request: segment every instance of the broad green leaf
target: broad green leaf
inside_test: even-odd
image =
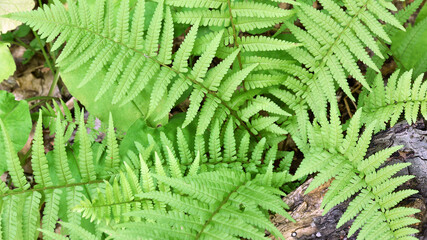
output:
[[[160,131],[166,134],[167,138],[173,142],[176,140],[177,132],[177,127],[181,127],[183,122],[185,118],[185,114],[181,113],[176,115],[165,125],[160,125],[156,128],[149,127],[142,118],[138,120],[129,128],[127,133],[124,138],[121,142],[120,147],[120,154],[122,158],[127,155],[128,150],[134,150],[136,153],[135,142],[139,142],[144,146],[149,146],[147,135],[150,134],[159,145],[160,147]],[[190,147],[193,143],[191,141],[193,136],[195,135],[195,123],[192,123],[182,130],[184,135],[189,142]]]
[[[8,45],[7,43],[0,42],[0,82],[1,82],[6,79],[15,72],[16,68],[16,66],[13,58],[9,50]]]
[[[417,18],[417,22],[414,27],[410,25],[405,32],[398,32],[392,39],[391,50],[394,56],[398,59],[397,63],[401,68],[401,66],[408,70],[413,69],[414,71],[414,76],[416,77],[424,73],[427,69],[427,65],[425,64],[427,60],[427,18],[424,18],[421,20]],[[424,6],[423,9],[427,9]]]
[[[61,77],[71,94],[79,100],[92,115],[97,117],[103,122],[108,123],[109,114],[111,111],[115,123],[115,127],[123,131],[127,131],[130,126],[136,121],[141,118],[146,118],[148,112],[149,98],[143,98],[142,95],[147,95],[152,89],[152,84],[148,83],[142,93],[132,101],[122,105],[118,103],[116,104],[112,104],[118,84],[117,82],[112,83],[112,84],[102,97],[95,102],[95,98],[99,90],[104,83],[104,80],[108,70],[104,68],[96,74],[94,78],[82,87],[79,88],[80,83],[87,73],[89,66],[82,66],[75,70],[68,72],[63,72],[60,68]],[[146,20],[144,29],[148,29],[148,24],[150,23],[156,4],[157,3],[148,2],[146,6]],[[163,125],[167,123],[168,118],[167,114],[164,117],[157,121],[153,121],[151,117],[145,120],[151,126]],[[156,118],[161,109],[159,108],[152,112],[153,118]],[[89,7],[93,7],[95,3],[95,0],[91,0],[87,2]],[[137,2],[134,0],[130,2],[130,6],[132,6]],[[164,104],[165,99],[162,99],[160,104]],[[116,3],[116,11],[117,11],[118,5]]]
[[[30,10],[34,8],[35,4],[34,0],[0,0],[0,15],[4,15],[9,13],[26,11]],[[0,18],[0,28],[2,32],[2,33],[6,33],[7,31],[15,29],[15,28],[21,24],[19,21],[4,18]]]
[[[98,118],[103,122],[107,123],[109,118],[109,113],[113,113],[113,118],[115,122],[115,126],[124,132],[138,119],[144,117],[148,109],[139,108],[136,106],[148,106],[149,99],[136,98],[134,101],[141,101],[136,104],[134,102],[130,102],[122,106],[119,104],[112,104],[110,99],[113,99],[116,88],[118,84],[114,83],[104,95],[104,96],[95,102],[96,92],[99,86],[103,84],[103,80],[106,74],[106,70],[99,72],[93,80],[88,82],[84,87],[78,88],[78,86],[87,71],[88,66],[87,66],[68,73],[61,73],[62,79],[72,95],[78,99],[85,107],[89,112]]]
[[[10,138],[16,151],[20,151],[27,141],[29,135],[31,130],[32,126],[28,103],[25,101],[16,101],[13,94],[9,93],[5,91],[0,91],[0,118],[3,122]],[[4,151],[0,151],[0,171],[2,172],[6,171],[6,160]],[[0,150],[5,148],[2,137],[0,140]]]

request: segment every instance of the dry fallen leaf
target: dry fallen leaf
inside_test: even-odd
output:
[[[0,15],[4,15],[9,13],[25,11],[31,10],[34,8],[35,4],[34,0],[0,0]],[[15,28],[21,24],[21,22],[5,18],[0,18],[0,26],[2,33],[6,33],[7,31],[15,29]]]

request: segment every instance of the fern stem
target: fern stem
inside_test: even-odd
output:
[[[211,215],[209,219],[205,222],[201,229],[198,233],[195,238],[196,240],[200,238],[207,226],[212,222],[213,218],[221,209],[228,201],[231,195],[237,191],[240,187],[246,184],[246,182],[243,182],[242,184],[238,186],[229,193]]]
[[[55,100],[59,101],[60,99],[56,97],[44,96],[35,96],[37,97],[32,97],[25,99],[27,102],[38,100]]]
[[[229,9],[230,21],[232,28],[233,32],[234,44],[235,48],[239,48],[239,47],[236,28],[234,22],[232,15],[231,2],[230,0],[227,0],[228,8]],[[241,71],[243,68],[243,67],[241,59],[241,53],[239,52],[237,56],[238,61],[240,69]],[[244,87],[244,84],[243,85]]]
[[[48,95],[50,98],[53,94],[53,92],[55,88],[57,85],[59,78],[60,75],[58,70],[57,72],[56,70],[55,75],[53,81],[49,90]]]
[[[353,116],[353,114],[352,114],[348,103],[345,97],[344,97],[343,101],[344,101],[346,109],[351,119]]]
[[[33,47],[27,44],[21,40],[17,38],[16,37],[16,42],[12,41],[10,41],[10,43],[22,46],[26,48],[27,49],[29,49],[35,53],[37,52]]]
[[[96,181],[91,181],[87,182],[79,183],[68,184],[59,186],[55,186],[39,188],[35,188],[27,190],[12,192],[7,193],[3,194],[0,195],[0,198],[3,198],[7,196],[11,196],[15,195],[24,194],[30,192],[38,192],[55,189],[69,188],[72,187],[88,185],[92,184],[96,184],[104,182],[104,180],[94,180]]]
[[[33,97],[25,99],[28,102],[39,100],[41,101],[37,103],[31,106],[30,105],[30,110],[31,110],[39,106],[40,105],[44,104],[46,101],[53,100],[60,101],[60,99],[56,97],[44,96],[35,96],[37,97]]]
[[[42,43],[38,34],[33,30],[33,33],[39,45],[43,55],[49,68],[54,72],[55,70],[52,63],[51,62],[49,57],[46,52]]]

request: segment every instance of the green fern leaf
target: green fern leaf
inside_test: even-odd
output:
[[[300,46],[300,44],[294,43],[289,42],[277,39],[265,37],[266,36],[252,36],[250,37],[243,37],[238,39],[239,44],[242,48],[245,51],[254,52],[263,51],[267,51],[286,50]]]
[[[143,1],[138,1],[135,7],[135,12],[133,17],[134,21],[132,21],[132,23],[129,40],[130,46],[131,48],[142,49],[143,47],[142,43],[143,41],[144,35],[144,31],[140,30],[144,28],[145,20],[145,0],[141,0]],[[102,21],[102,14],[100,17],[100,21]]]
[[[375,132],[386,128],[386,123],[390,121],[390,125],[394,126],[404,110],[405,119],[411,124],[415,122],[420,111],[424,117],[426,112],[427,86],[427,82],[422,82],[422,76],[418,77],[413,84],[411,83],[412,71],[405,72],[399,77],[399,71],[396,71],[390,78],[385,88],[380,75],[379,74],[375,80],[374,92],[365,95],[358,104],[363,106],[363,115],[364,122],[371,122],[376,119]]]
[[[64,130],[63,125],[58,115],[56,122],[56,129],[54,145],[55,168],[55,171],[60,183],[71,184],[69,183],[74,183],[74,179],[71,173],[67,156],[65,148],[65,144],[66,144],[63,134]]]
[[[22,230],[18,227],[21,225],[22,221],[20,218],[22,213],[14,210],[17,209],[22,208],[21,204],[23,200],[16,196],[10,196],[5,203],[8,207],[3,210],[2,213],[2,229],[3,235],[7,239],[18,239],[22,238]]]
[[[219,46],[222,37],[224,33],[224,31],[220,31],[215,37],[212,41],[209,46],[204,52],[202,56],[200,58],[195,64],[191,73],[195,81],[201,82],[202,80],[206,75],[207,70],[211,63]]]
[[[42,223],[42,228],[47,231],[53,232],[55,228],[56,223],[58,219],[59,206],[60,198],[62,193],[62,189],[55,189],[47,193],[46,198],[46,205],[43,212],[44,218],[43,216]]]
[[[0,119],[0,125],[2,132],[3,143],[4,143],[7,167],[11,176],[13,182],[15,186],[19,189],[25,190],[29,188],[29,185],[27,181],[22,168],[21,167],[20,162],[11,140],[8,134],[2,119]]]
[[[192,27],[190,31],[187,35],[179,50],[177,51],[173,65],[173,68],[178,70],[180,72],[186,72],[189,70],[187,69],[188,63],[188,59],[193,48],[194,44],[197,34],[199,26],[199,21],[192,26]]]
[[[247,121],[248,119],[259,111],[263,110],[271,113],[276,114],[283,116],[290,116],[290,114],[283,110],[273,102],[267,98],[262,96],[258,96],[256,99],[252,100],[248,107],[247,107],[241,111],[241,115],[242,119]]]
[[[112,115],[110,114],[108,129],[107,136],[107,154],[105,160],[105,168],[111,171],[111,170],[115,169],[119,166],[120,162],[120,158],[118,148],[118,144],[115,136],[114,125]]]
[[[219,100],[215,98],[210,95],[207,95],[207,98],[203,106],[200,111],[201,111],[197,127],[197,133],[195,134],[199,135],[203,134],[208,127],[217,108],[219,104]]]
[[[236,152],[236,144],[234,136],[234,121],[231,119],[230,119],[225,130],[224,137],[224,155],[223,157],[225,162],[232,162],[236,160],[237,159]]]
[[[78,162],[82,177],[82,181],[91,181],[95,179],[96,177],[95,169],[92,152],[91,145],[90,141],[87,135],[87,131],[86,126],[84,122],[84,111],[82,110],[80,117],[79,128],[78,132],[79,146],[79,154],[78,156],[79,160]]]
[[[233,17],[257,17],[261,18],[270,17],[283,17],[286,15],[286,11],[280,8],[270,5],[262,3],[252,2],[233,2],[231,5],[231,12]]]
[[[35,131],[33,143],[32,148],[33,146],[32,155],[32,166],[36,182],[42,186],[49,187],[53,185],[50,175],[48,167],[48,163],[45,155],[45,151],[43,142],[42,121],[42,112],[40,111],[37,125]]]
[[[160,35],[161,30],[161,26],[163,18],[163,14],[164,4],[163,0],[161,0],[160,2],[159,0],[157,7],[155,11],[152,19],[150,23],[150,26],[147,32],[147,36],[146,40],[145,49],[147,51],[147,55],[151,57],[156,55],[156,53],[158,49],[158,43]]]
[[[23,239],[36,239],[38,234],[37,235],[37,230],[39,226],[40,217],[39,210],[40,202],[42,195],[38,192],[33,192],[26,197],[24,206],[23,219]]]
[[[231,96],[234,92],[238,85],[242,84],[241,83],[248,75],[257,65],[253,65],[240,71],[232,75],[223,82],[220,86],[218,90],[218,97],[219,97],[225,101],[229,101],[231,98]]]
[[[186,115],[185,120],[182,126],[184,128],[190,124],[194,119],[195,118],[200,107],[204,97],[206,93],[206,90],[201,88],[201,87],[196,86],[194,90],[192,92],[189,99],[190,101],[190,105],[188,110],[187,111]]]
[[[169,7],[166,10],[165,21],[163,31],[162,38],[160,46],[161,46],[159,51],[158,60],[166,64],[171,64],[172,60],[171,61],[172,55],[173,42],[174,34],[174,28],[171,11]]]
[[[177,12],[174,16],[174,21],[178,23],[185,24],[190,24],[194,25],[200,21],[200,26],[222,26],[226,27],[230,25],[230,18],[227,12],[219,10],[200,9],[196,9],[191,11],[183,11]]]
[[[75,236],[81,238],[87,239],[90,240],[94,240],[98,239],[97,237],[89,232],[83,228],[81,226],[65,222],[60,222],[61,226],[65,227],[65,228],[70,230],[71,234],[71,236]]]

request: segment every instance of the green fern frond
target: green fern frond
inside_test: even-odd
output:
[[[267,181],[269,186],[278,187],[289,181],[291,176],[286,170],[278,172],[272,166],[285,154],[276,148],[269,150],[265,138],[249,149],[251,142],[247,133],[239,143],[239,138],[235,129],[235,121],[231,121],[222,127],[216,121],[211,131],[208,143],[198,140],[203,136],[198,136],[193,140],[187,138],[182,129],[177,130],[176,140],[172,141],[161,131],[160,138],[159,146],[153,146],[148,149],[161,149],[162,152],[147,153],[145,159],[139,154],[140,170],[131,168],[126,162],[135,162],[131,159],[138,154],[128,153],[128,159],[124,160],[125,164],[121,171],[97,190],[97,194],[92,199],[86,198],[74,209],[85,217],[98,222],[104,222],[112,226],[112,222],[123,223],[137,221],[130,215],[123,214],[131,211],[146,210],[159,210],[164,211],[166,207],[165,202],[158,199],[150,200],[145,200],[139,196],[143,193],[150,193],[157,191],[166,194],[171,192],[171,187],[184,191],[178,182],[187,177],[197,177],[199,173],[215,171],[223,169],[233,169],[237,171],[244,169],[248,173],[265,175],[262,181]],[[174,179],[174,183],[160,181],[170,177]],[[207,194],[203,189],[198,192],[192,192],[193,195]],[[139,151],[149,148],[137,143]],[[272,204],[267,204],[269,209],[280,211]],[[155,172],[157,181],[153,180],[152,176]],[[285,174],[279,179],[276,174]],[[189,144],[194,142],[194,147]],[[211,191],[209,194],[217,194]]]
[[[420,74],[412,84],[412,71],[404,72],[401,76],[399,70],[392,75],[388,81],[387,86],[385,86],[380,75],[375,78],[374,86],[372,92],[364,95],[359,101],[359,105],[363,107],[363,113],[362,114],[364,122],[371,122],[375,120],[377,121],[375,128],[375,132],[385,129],[386,123],[390,122],[391,127],[396,124],[403,112],[405,112],[404,117],[409,124],[415,123],[420,112],[423,117],[427,117],[427,82],[423,80],[423,76]]]
[[[9,182],[0,181],[1,239],[36,239],[41,232],[46,239],[158,238],[163,239],[266,239],[266,230],[277,238],[284,238],[268,219],[269,212],[281,214],[292,221],[281,198],[287,182],[316,174],[306,191],[310,191],[331,180],[321,206],[326,212],[349,199],[350,203],[337,226],[353,221],[348,237],[358,232],[358,239],[409,239],[417,231],[409,226],[418,221],[411,217],[417,210],[395,206],[417,191],[397,189],[413,176],[395,176],[407,163],[384,166],[388,157],[401,147],[394,147],[366,156],[373,132],[384,129],[389,120],[393,126],[403,114],[411,125],[420,115],[427,116],[427,85],[421,76],[412,81],[412,70],[399,76],[399,72],[392,75],[385,86],[382,77],[373,77],[396,49],[391,40],[395,40],[397,30],[405,30],[402,25],[423,1],[417,0],[402,13],[392,14],[398,9],[388,0],[320,1],[266,0],[137,0],[70,0],[65,5],[59,0],[54,0],[34,11],[6,16],[28,24],[60,54],[54,58],[64,82],[72,93],[98,87],[94,92],[82,99],[82,104],[96,112],[96,116],[104,122],[109,111],[108,129],[93,130],[93,117],[85,121],[85,113],[75,104],[74,116],[62,101],[46,105],[39,114],[32,149],[32,169],[34,173],[34,185],[28,182],[4,123],[0,118]],[[337,100],[337,89],[341,88],[351,101],[357,101],[350,86],[351,77],[364,88],[358,96],[358,110],[347,125],[342,125]],[[131,105],[134,111],[125,112],[127,116],[134,114],[126,123],[130,126],[135,122],[122,141],[118,141],[113,121],[114,110]],[[294,177],[289,172],[293,154],[282,151],[282,142],[288,133],[305,156]],[[55,135],[54,151],[45,154],[41,120]],[[424,29],[418,25],[407,35],[409,40]],[[104,131],[107,135],[101,144],[97,134]],[[177,107],[186,114],[174,114]],[[408,46],[407,38],[399,51]],[[61,234],[54,233],[61,223]],[[102,110],[92,106],[100,103]]]
[[[236,144],[236,140],[234,134],[234,121],[230,120],[227,124],[223,138],[224,150],[223,158],[225,162],[231,162],[235,161],[237,157]]]
[[[261,110],[269,112],[273,114],[276,114],[280,116],[290,116],[290,114],[285,111],[279,107],[279,106],[269,99],[265,97],[261,96],[256,97],[258,98],[252,100],[249,105],[249,106],[244,109],[241,111],[241,115],[242,119],[247,120]]]
[[[277,7],[263,3],[251,2],[234,2],[231,4],[231,8],[232,16],[235,17],[257,17],[261,18],[268,17],[283,17],[286,15],[287,11]]]
[[[378,67],[368,55],[364,48],[367,47],[380,57],[384,57],[378,43],[374,39],[379,37],[390,43],[390,39],[383,27],[376,19],[380,19],[393,26],[402,30],[404,29],[397,19],[383,6],[376,1],[366,0],[368,1],[344,1],[342,6],[347,9],[346,11],[337,3],[330,0],[321,0],[320,3],[324,9],[319,11],[307,4],[302,3],[295,7],[298,17],[303,25],[305,30],[299,28],[292,24],[286,24],[298,40],[304,44],[304,49],[288,49],[289,53],[296,59],[307,66],[313,74],[313,76],[300,79],[306,84],[308,84],[310,89],[309,94],[317,94],[312,100],[308,99],[310,107],[314,109],[318,108],[326,109],[326,102],[318,103],[317,108],[315,101],[319,101],[319,96],[314,88],[319,86],[324,90],[319,93],[330,102],[335,102],[335,88],[332,80],[336,81],[350,99],[354,99],[347,82],[347,75],[350,74],[365,87],[370,91],[370,86],[357,65],[359,59],[376,72],[380,71]]]
[[[267,37],[263,36],[253,36],[249,37],[246,37],[238,38],[238,42],[241,47],[242,47],[243,51],[253,52],[266,51],[286,50],[291,49],[300,46],[300,44],[292,43],[285,41],[277,39]]]
[[[98,238],[94,235],[83,228],[81,226],[61,221],[61,222],[58,223],[62,224],[60,225],[70,230],[70,236],[73,237],[75,236],[76,237],[82,238],[90,240],[97,240]]]
[[[40,221],[40,217],[39,208],[41,200],[42,195],[38,192],[29,193],[25,200],[24,211],[22,216],[23,218],[23,226],[22,224],[23,232],[23,239],[36,239],[38,234],[37,231]]]
[[[43,233],[43,235],[50,239],[65,240],[69,240],[69,238],[55,233],[56,232],[53,232],[42,229],[39,228],[38,230]]]
[[[199,82],[203,80],[206,75],[208,69],[211,63],[220,44],[220,42],[224,33],[224,31],[220,31],[210,43],[210,45],[204,52],[201,56],[200,58],[195,64],[192,71],[192,75],[195,80]]]
[[[269,209],[280,213],[291,219],[289,215],[280,207],[287,207],[280,198],[266,188],[260,186],[258,182],[247,175],[234,171],[217,171],[179,179],[158,176],[154,175],[158,180],[173,187],[177,187],[183,194],[190,194],[186,197],[171,193],[155,192],[139,194],[143,198],[166,202],[172,209],[166,212],[149,210],[137,211],[128,213],[129,216],[135,216],[147,219],[156,219],[155,223],[146,222],[124,223],[117,226],[118,228],[110,231],[113,237],[121,238],[130,234],[144,238],[150,236],[169,236],[171,230],[175,236],[185,235],[192,239],[198,239],[202,237],[215,238],[231,238],[239,236],[251,239],[264,239],[264,229],[269,229],[277,238],[284,239],[281,235],[267,219],[262,216],[262,211]],[[280,203],[279,209],[275,203]],[[238,206],[245,206],[243,210]]]
[[[305,158],[296,173],[293,179],[315,172],[319,172],[314,178],[307,190],[309,192],[329,180],[334,178],[322,202],[322,207],[325,213],[337,205],[356,195],[338,222],[337,228],[350,220],[355,219],[349,232],[349,237],[360,229],[357,239],[371,239],[385,236],[389,239],[394,239],[398,236],[409,236],[403,234],[411,234],[415,231],[410,228],[403,230],[398,230],[419,221],[408,216],[418,210],[398,208],[400,210],[393,210],[396,205],[405,198],[418,192],[410,189],[396,191],[397,187],[410,180],[414,176],[405,176],[393,177],[397,172],[409,164],[401,163],[380,168],[391,154],[402,147],[400,146],[393,147],[378,152],[364,159],[376,122],[371,123],[359,138],[359,133],[361,126],[360,116],[364,116],[360,108],[351,121],[345,139],[343,135],[338,135],[338,141],[330,142],[330,138],[337,138],[333,129],[340,129],[340,121],[333,121],[339,114],[331,110],[331,121],[319,120],[321,125],[314,124],[309,126],[309,138],[310,145],[304,149]],[[397,212],[395,217],[387,212]]]
[[[151,176],[153,173],[144,160],[140,157],[141,163],[141,170],[132,170],[127,164],[124,172],[121,172],[113,181],[113,186],[108,182],[105,183],[105,190],[99,188],[97,195],[91,200],[87,198],[74,208],[75,211],[81,212],[85,218],[95,219],[99,222],[104,221],[108,223],[114,220],[116,223],[125,222],[126,218],[123,214],[131,211],[159,209],[164,209],[164,205],[158,201],[154,201],[154,206],[152,200],[144,200],[138,196],[138,194],[150,192],[158,188],[162,189],[161,185],[155,184]],[[167,171],[163,173],[163,165],[160,163],[162,169],[159,174],[159,167],[156,167],[157,174],[166,175],[170,175],[175,177],[182,178],[182,174],[179,163],[172,152],[167,148],[169,157],[167,158],[168,166]],[[160,159],[156,153],[157,162],[162,162],[164,161]]]
[[[64,129],[63,124],[58,115],[57,119],[56,124],[55,130],[56,129],[54,145],[54,151],[53,149],[55,160],[55,171],[59,181],[62,184],[70,184],[75,182],[75,180],[72,175],[70,170],[69,163],[65,147],[66,141],[65,143],[65,139],[63,135]]]
[[[46,194],[46,205],[44,209],[43,214],[42,225],[45,230],[53,232],[55,228],[56,222],[58,221],[59,209],[60,196],[62,193],[62,189],[53,189],[55,190],[48,191]]]
[[[98,154],[91,148],[92,136],[87,131],[84,121],[84,112],[76,113],[80,121],[76,140],[77,144],[70,146],[64,135],[69,131],[64,131],[64,126],[70,123],[65,119],[61,120],[62,114],[57,114],[55,128],[54,151],[46,154],[44,149],[42,123],[43,115],[42,110],[38,116],[39,120],[35,128],[32,155],[32,166],[34,174],[34,186],[30,186],[25,178],[23,169],[12,146],[7,147],[12,151],[5,156],[12,155],[12,160],[7,166],[11,179],[9,187],[2,181],[0,185],[1,192],[0,196],[2,203],[0,207],[2,231],[2,237],[9,239],[36,239],[42,231],[45,239],[65,239],[62,235],[54,233],[58,219],[65,220],[71,224],[81,225],[81,214],[74,212],[73,208],[85,198],[91,195],[95,189],[94,185],[103,182],[99,175],[108,180],[112,176],[105,176],[105,170],[100,166],[96,168],[90,166],[90,162],[84,163],[88,160],[95,161],[90,157]],[[0,118],[3,138],[8,136],[4,129],[3,123]],[[20,179],[15,177],[21,175]],[[18,188],[19,184],[24,186]],[[13,159],[17,160],[12,164]]]
[[[111,114],[110,114],[108,131],[107,134],[107,154],[105,160],[105,167],[110,171],[116,169],[120,164],[120,159],[118,149],[118,145],[115,133],[113,119]]]
[[[233,95],[245,82],[245,78],[250,77],[257,66],[251,65],[237,69],[229,69],[237,57],[240,67],[244,64],[242,57],[248,52],[288,50],[300,45],[279,39],[256,35],[234,38],[235,32],[232,28],[224,27],[217,33],[210,34],[211,38],[203,43],[206,48],[194,65],[190,65],[194,50],[199,47],[196,41],[200,26],[212,25],[210,22],[231,24],[233,17],[238,27],[240,18],[246,21],[267,17],[275,24],[282,22],[291,16],[293,11],[284,10],[271,3],[241,2],[226,2],[202,3],[194,1],[186,1],[180,4],[175,1],[157,1],[153,16],[147,30],[143,28],[148,17],[144,13],[148,3],[141,1],[131,8],[127,0],[116,6],[112,0],[98,1],[91,3],[86,0],[80,0],[69,4],[68,10],[57,0],[53,4],[29,13],[16,13],[10,17],[27,23],[50,41],[55,40],[55,47],[66,44],[57,62],[62,72],[73,75],[83,73],[77,88],[82,87],[89,82],[98,81],[99,74],[105,74],[100,83],[99,91],[94,95],[93,102],[103,99],[107,92],[115,92],[110,102],[121,105],[132,101],[140,107],[141,112],[148,121],[157,121],[166,117],[168,113],[187,90],[194,91],[186,125],[199,115],[199,134],[203,132],[213,123],[212,118],[216,118],[221,121],[226,120],[230,115],[237,116],[237,111],[245,106],[244,102],[231,108],[230,101]],[[192,23],[191,29],[176,52],[172,55],[174,23]],[[273,123],[265,129],[271,133],[282,134],[277,123]],[[215,68],[209,69],[216,55],[224,55],[224,59]],[[150,95],[150,103],[146,105],[137,100],[141,93]],[[178,8],[191,6],[187,11],[172,11],[171,7]],[[251,89],[267,88],[269,84],[252,85]],[[241,127],[250,130],[246,121],[238,119]],[[55,16],[55,20],[46,16],[47,12]],[[235,52],[227,43],[234,45]],[[118,16],[112,16],[114,11],[118,12]],[[207,6],[215,6],[211,11]],[[218,19],[217,12],[223,17]],[[196,111],[201,108],[200,114]]]
[[[66,105],[61,99],[59,105],[56,101],[52,101],[53,108],[49,103],[41,107],[41,111],[43,122],[43,126],[48,127],[51,133],[56,132],[56,120],[58,115],[62,121],[66,121],[68,126],[67,131],[64,135],[66,139],[70,138],[75,128],[77,123],[75,123],[73,118],[71,112]],[[77,118],[80,112],[80,107],[75,100],[73,105],[76,111],[79,111],[75,115]]]
[[[417,0],[412,3],[408,5],[403,9],[394,14],[394,17],[403,25],[419,7],[423,1]],[[391,26],[392,25],[387,25],[384,30],[392,41],[392,48],[394,50],[396,45],[393,43],[397,43],[396,38],[402,34],[407,35],[403,32],[401,30]],[[384,45],[380,46],[380,51],[384,57],[382,59],[378,56],[373,56],[373,60],[377,66],[382,66],[391,54],[392,53],[389,48],[385,47]],[[377,76],[377,72],[372,70],[373,69],[368,69],[366,75],[367,81],[371,84],[373,79]],[[360,96],[359,94],[359,100],[362,95],[369,93],[364,90]],[[419,76],[419,73],[414,74]]]
[[[179,153],[179,154],[181,161],[182,164],[189,164],[193,159],[193,154],[190,149],[187,141],[181,128],[177,128],[177,142]]]
[[[283,18],[277,18],[265,17],[261,18],[245,17],[239,17],[236,21],[235,25],[237,29],[240,29],[241,31],[248,32],[253,30],[267,28],[273,26],[282,22],[287,19]],[[286,15],[290,15],[294,14],[287,10],[288,14]]]
[[[16,211],[16,209],[20,208],[22,203],[24,199],[20,199],[20,198],[16,196],[12,196],[8,198],[7,198],[4,204],[8,206],[4,209],[3,209],[1,218],[2,220],[2,232],[4,237],[8,239],[17,239],[22,238],[22,231],[19,227],[21,224],[21,217],[22,212]]]
[[[20,165],[20,162],[11,140],[8,134],[2,119],[0,119],[0,129],[1,127],[3,141],[5,148],[4,150],[6,154],[6,161],[8,170],[13,182],[17,189],[21,190],[25,190],[29,188],[30,187],[24,174],[24,172]]]
[[[84,111],[83,109],[80,115],[78,134],[79,146],[79,160],[78,162],[82,177],[82,181],[90,181],[95,179],[96,177],[93,155],[89,138],[87,134],[87,129],[84,120]]]
[[[181,11],[176,13],[174,17],[174,21],[178,23],[185,24],[194,24],[198,21],[200,21],[201,26],[230,26],[230,18],[226,11],[219,10],[199,9],[190,11]]]
[[[32,158],[32,166],[34,174],[35,180],[37,182],[42,186],[51,187],[53,184],[49,174],[48,163],[45,155],[45,151],[43,143],[42,120],[43,115],[41,110],[40,112],[37,125],[35,131],[33,143]]]

